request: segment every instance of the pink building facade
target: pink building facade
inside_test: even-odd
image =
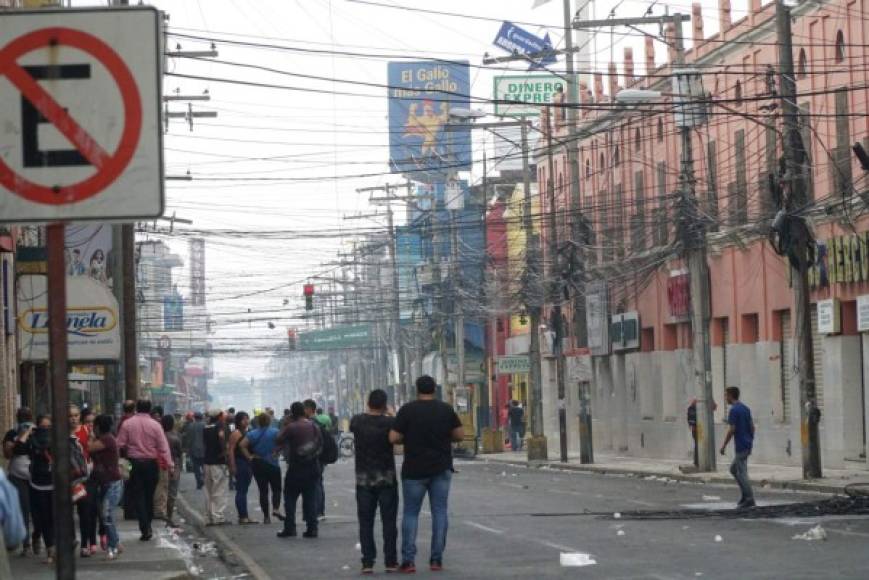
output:
[[[612,96],[622,88],[649,88],[671,93],[671,65],[655,67],[654,46],[649,39],[644,53],[645,75],[635,76],[632,51],[626,50],[621,72],[611,63],[607,77],[597,75],[580,90],[579,210],[591,233],[584,244],[589,280],[605,283],[608,315],[634,311],[639,317],[639,346],[592,357],[595,449],[630,455],[690,459],[691,442],[684,415],[693,394],[691,358],[692,329],[688,316],[687,270],[678,245],[680,139],[669,102],[628,108],[615,103]],[[776,172],[782,153],[774,5],[751,0],[749,16],[731,23],[729,0],[720,0],[719,15],[722,31],[706,38],[699,5],[693,6],[691,23],[683,28],[694,40],[685,60],[702,73],[704,87],[718,105],[709,109],[708,122],[692,131],[695,185],[701,217],[707,224],[712,296],[713,385],[718,402],[718,442],[724,432],[723,388],[738,385],[758,424],[755,458],[760,462],[800,464],[799,393],[793,374],[793,302],[788,265],[766,241],[769,222],[777,209],[768,175]],[[869,60],[869,17],[866,0],[796,4],[792,23],[801,135],[807,151],[810,205],[805,212],[817,240],[820,259],[813,272],[813,326],[824,465],[834,467],[866,462],[867,402],[865,383],[869,374],[869,346],[858,326],[858,299],[869,294],[869,180],[849,148],[857,141],[869,146],[867,67]],[[552,206],[546,195],[549,179],[553,179],[559,239],[571,238],[571,178],[564,147],[555,147],[552,176],[544,153],[536,161],[545,214]],[[545,422],[552,453],[558,444],[553,372],[544,364]],[[563,108],[552,111],[555,142],[568,137]],[[578,410],[575,384],[568,388],[568,409]],[[570,356],[583,353],[572,338]],[[543,238],[551,234],[544,220]],[[542,115],[544,132],[549,115]]]

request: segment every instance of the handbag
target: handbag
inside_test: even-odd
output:
[[[87,491],[84,483],[79,482],[72,485],[71,490],[71,497],[73,504],[87,497]]]

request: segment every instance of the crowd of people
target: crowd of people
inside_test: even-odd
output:
[[[125,515],[137,518],[141,542],[152,540],[154,519],[172,526],[182,469],[186,462],[195,479],[196,488],[204,492],[206,525],[217,526],[228,524],[229,493],[233,493],[238,525],[260,524],[248,511],[248,491],[255,481],[264,524],[283,522],[277,538],[292,538],[298,535],[296,512],[300,499],[304,538],[318,538],[320,524],[326,517],[326,497],[322,477],[327,466],[337,461],[340,432],[334,413],[324,413],[313,400],[293,403],[279,421],[270,410],[252,417],[244,411],[211,409],[206,415],[191,412],[178,421],[147,400],[125,402],[120,420],[73,406],[69,409],[71,493],[78,517],[78,548],[82,558],[94,557],[101,549],[110,561],[123,552],[116,525],[116,508],[123,504]],[[417,524],[423,500],[428,494],[432,513],[431,570],[442,570],[447,531],[447,505],[453,470],[451,444],[464,438],[462,424],[452,407],[435,399],[435,380],[425,375],[417,380],[417,399],[392,414],[384,390],[371,391],[366,412],[353,417],[348,427],[355,437],[356,496],[363,574],[373,573],[377,553],[373,526],[379,509],[383,530],[383,560],[387,571],[415,572]],[[51,416],[34,416],[24,407],[17,413],[17,424],[3,438],[3,452],[8,461],[8,483],[0,477],[0,495],[5,484],[16,491],[21,513],[20,531],[5,533],[7,546],[18,546],[22,555],[45,555],[46,562],[53,562],[55,540],[53,460],[51,450]],[[404,459],[399,483],[395,458],[395,445],[403,446]],[[403,497],[402,546],[398,552],[399,496]],[[286,466],[282,477],[281,460]]]

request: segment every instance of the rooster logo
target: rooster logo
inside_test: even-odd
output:
[[[418,114],[418,103],[410,104],[407,120],[404,129],[404,138],[422,138],[420,153],[422,157],[433,156],[437,154],[438,138],[449,118],[449,108],[448,103],[440,103],[440,113],[435,113],[434,103],[430,100],[424,100],[422,106],[422,114]]]

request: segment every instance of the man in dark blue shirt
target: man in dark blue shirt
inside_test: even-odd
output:
[[[741,490],[741,498],[737,505],[739,509],[755,507],[753,492],[748,476],[747,461],[752,449],[755,429],[750,410],[747,406],[740,402],[740,391],[738,387],[731,386],[726,388],[725,395],[726,402],[731,406],[728,416],[729,429],[720,451],[723,456],[729,442],[733,438],[735,454],[730,470]]]

